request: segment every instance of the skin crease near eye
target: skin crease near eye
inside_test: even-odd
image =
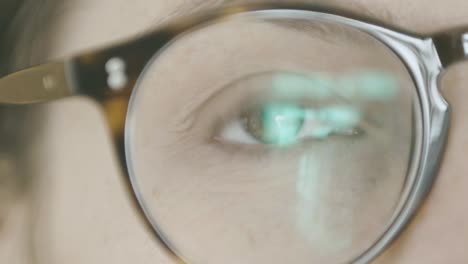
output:
[[[156,263],[177,264],[153,238],[151,232],[145,228],[131,204],[107,131],[104,118],[96,105],[84,98],[72,98],[33,107],[23,119],[25,129],[20,133],[27,143],[19,144],[18,148],[28,149],[18,162],[23,165],[22,172],[31,180],[30,188],[9,211],[7,218],[0,215],[0,263],[25,264],[39,263],[56,264],[60,263],[77,264],[114,263],[118,264],[137,263]],[[374,263],[383,264],[468,263],[468,205],[465,201],[468,197],[468,164],[465,159],[468,146],[468,121],[466,117],[468,93],[468,64],[460,63],[447,70],[441,81],[441,90],[452,109],[450,132],[442,165],[433,189],[424,204],[408,227]],[[108,44],[129,37],[166,20],[185,13],[180,10],[197,10],[217,5],[222,1],[188,0],[70,0],[66,1],[54,0],[59,8],[52,13],[47,23],[39,25],[39,33],[31,50],[18,50],[17,53],[31,53],[31,65],[62,57],[87,49]],[[468,24],[468,1],[464,0],[349,0],[313,1],[305,0],[312,3],[323,3],[367,14],[388,23],[423,33],[427,33]],[[300,162],[300,166],[310,166],[305,159]],[[28,46],[18,42],[18,47]],[[20,63],[21,68],[29,65]]]

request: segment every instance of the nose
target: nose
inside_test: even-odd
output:
[[[436,50],[439,55],[442,65],[447,68],[461,61],[468,59],[468,27],[464,27],[460,28],[456,28],[433,34],[432,38],[434,42]]]

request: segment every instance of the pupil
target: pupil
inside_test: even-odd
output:
[[[260,117],[261,119],[261,136],[260,140],[266,143],[276,145],[282,146],[294,144],[297,140],[297,136],[303,124],[305,115],[305,110],[297,105],[280,103],[269,103],[261,107]]]

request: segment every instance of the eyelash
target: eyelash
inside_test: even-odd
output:
[[[331,135],[330,138],[319,141],[313,139],[307,138],[303,140],[298,144],[295,144],[279,148],[269,145],[263,144],[237,144],[223,141],[215,136],[206,142],[208,147],[214,152],[222,151],[226,155],[228,160],[240,159],[250,163],[269,163],[277,161],[283,162],[288,159],[293,159],[299,155],[303,155],[304,153],[313,149],[314,144],[328,144],[333,142],[336,143],[344,144],[342,148],[346,149],[350,146],[358,142],[363,138],[361,137],[343,137]]]
[[[358,143],[364,137],[347,137],[347,138],[336,136],[332,136],[326,140],[318,141],[311,139],[306,139],[297,144],[280,148],[276,148],[269,145],[259,144],[261,145],[235,144],[221,141],[214,137],[208,142],[207,147],[211,148],[214,153],[218,153],[221,151],[226,155],[226,159],[232,161],[238,159],[242,160],[243,162],[254,163],[260,163],[269,164],[277,162],[284,162],[290,159],[297,160],[297,157],[314,149],[314,144],[342,144],[339,149],[349,149],[354,144]]]

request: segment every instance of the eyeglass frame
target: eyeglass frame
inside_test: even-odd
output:
[[[170,256],[180,263],[189,263],[170,244],[159,231],[145,206],[144,200],[140,196],[127,157],[126,136],[129,132],[126,126],[128,108],[133,90],[137,86],[138,80],[152,60],[156,59],[158,52],[179,36],[202,25],[230,17],[246,14],[266,17],[273,13],[282,13],[315,20],[336,22],[362,31],[384,44],[398,56],[412,77],[418,94],[418,109],[421,127],[417,128],[421,133],[419,142],[416,146],[419,151],[417,157],[413,157],[413,177],[407,186],[397,210],[388,228],[376,242],[350,263],[368,263],[381,254],[404,229],[413,217],[429,192],[437,175],[447,138],[450,112],[449,105],[439,91],[439,80],[445,69],[468,57],[468,27],[455,28],[433,34],[423,35],[389,25],[366,16],[356,14],[347,10],[321,5],[301,3],[249,3],[224,6],[182,18],[142,35],[124,42],[22,70],[0,78],[0,104],[30,104],[50,101],[72,96],[87,96],[94,99],[103,107],[124,175],[136,208],[145,224],[152,232]],[[111,82],[115,70],[119,71],[120,85]]]

